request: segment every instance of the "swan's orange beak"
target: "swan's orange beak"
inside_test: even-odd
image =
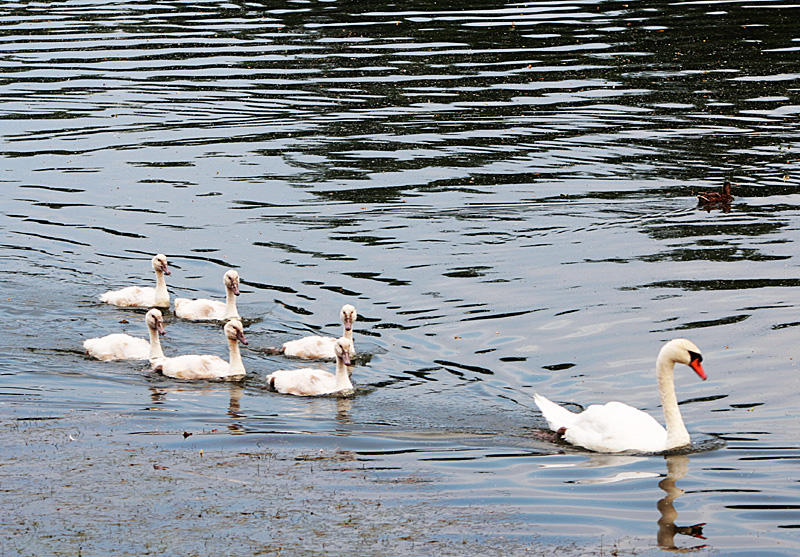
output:
[[[689,364],[690,366],[697,374],[702,380],[706,380],[707,378],[706,374],[703,368],[699,359],[693,359]]]

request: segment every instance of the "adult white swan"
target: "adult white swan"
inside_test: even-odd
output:
[[[226,302],[206,299],[175,298],[175,313],[177,317],[195,321],[240,319],[236,304],[236,298],[240,293],[239,289],[240,277],[236,270],[229,270],[224,274],[223,283],[226,290]]]
[[[666,429],[647,413],[619,402],[612,402],[602,405],[591,405],[582,412],[574,413],[554,403],[537,393],[533,398],[548,423],[549,427],[569,443],[597,452],[617,452],[629,450],[645,452],[659,452],[689,445],[690,437],[682,419],[675,394],[673,374],[675,363],[688,364],[704,381],[707,377],[701,365],[702,357],[699,349],[688,339],[675,339],[666,343],[659,352],[656,365],[659,393],[666,425]]]
[[[168,358],[158,358],[152,361],[154,370],[159,371],[165,376],[178,379],[194,380],[199,379],[237,381],[243,379],[246,373],[242,360],[238,343],[247,344],[241,322],[235,318],[226,323],[223,329],[229,348],[229,362],[215,355],[185,355]]]
[[[341,337],[334,342],[336,357],[336,375],[332,374],[326,371],[312,368],[288,369],[275,371],[267,377],[268,389],[284,394],[303,396],[321,395],[353,390],[347,366],[351,366],[350,355],[352,348],[352,343],[347,337]]]
[[[156,288],[133,286],[106,292],[100,296],[100,301],[121,307],[151,307],[168,308],[171,303],[164,276],[170,274],[166,256],[162,254],[158,254],[152,258],[152,266],[156,274]]]
[[[307,359],[336,358],[336,351],[335,347],[338,339],[334,337],[314,336],[305,337],[284,343],[278,352],[288,356]],[[340,311],[340,318],[343,325],[343,336],[350,341],[350,357],[354,356],[355,352],[353,340],[353,326],[357,318],[357,313],[355,307],[349,304],[345,304]]]
[[[126,334],[116,333],[97,338],[91,338],[84,341],[83,345],[88,355],[101,361],[124,360],[142,360],[159,358],[164,356],[160,343],[159,336],[164,334],[163,317],[160,311],[154,308],[147,312],[145,319],[149,332],[149,341]]]

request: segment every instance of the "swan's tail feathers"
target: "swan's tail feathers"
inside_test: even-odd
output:
[[[558,431],[562,429],[571,427],[575,420],[576,414],[562,407],[543,396],[536,393],[534,395],[534,401],[542,413],[552,431]]]

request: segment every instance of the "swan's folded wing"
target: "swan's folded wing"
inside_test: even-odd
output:
[[[293,341],[289,341],[283,344],[284,354],[289,356],[307,359],[315,359],[328,358],[335,359],[335,344],[337,339],[332,337],[314,336],[307,336]]]
[[[185,355],[177,357],[158,359],[153,362],[153,369],[160,371],[166,376],[179,379],[193,380],[200,379],[218,379],[227,377],[230,373],[230,366],[228,362],[217,356],[211,355]]]
[[[591,405],[583,412],[577,415],[577,419],[571,428],[567,428],[563,439],[573,444],[598,452],[619,452],[629,450],[648,452],[655,452],[663,450],[666,440],[666,430],[649,414],[624,403],[613,401],[602,405]]]
[[[87,353],[91,356],[102,361],[125,360],[144,360],[149,358],[150,346],[148,341],[120,333],[115,333],[103,337],[88,339],[84,341],[83,345]]]
[[[130,286],[119,290],[109,291],[104,293],[100,296],[100,300],[106,303],[122,307],[148,307],[154,305],[155,301],[155,289],[151,287]]]
[[[226,306],[221,302],[208,299],[197,299],[193,300],[184,298],[177,298],[175,301],[175,314],[180,318],[191,320],[221,320],[224,318]]]
[[[269,383],[275,391],[284,394],[290,394],[300,396],[308,396],[324,394],[335,390],[335,380],[334,376],[327,372],[311,368],[303,368],[299,369],[285,369],[274,372],[267,377]]]

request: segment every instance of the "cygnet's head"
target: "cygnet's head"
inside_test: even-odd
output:
[[[346,331],[352,330],[354,322],[357,320],[357,312],[354,306],[347,304],[341,308],[340,317]]]
[[[335,347],[335,352],[337,361],[341,361],[344,365],[348,366],[352,365],[351,363],[350,354],[353,349],[353,345],[351,340],[345,337],[342,337],[336,340]]]
[[[701,364],[703,358],[699,348],[692,342],[687,339],[679,338],[667,342],[662,348],[659,354],[659,359],[665,358],[676,363],[681,363],[690,366],[697,374],[701,379],[706,380],[706,374]]]
[[[145,319],[147,325],[149,329],[157,332],[161,336],[165,335],[165,330],[164,325],[163,316],[160,310],[154,308],[149,310],[146,314]]]
[[[240,278],[238,272],[234,270],[230,270],[225,273],[224,278],[224,285],[226,289],[231,291],[237,296],[240,294],[239,287]]]
[[[166,275],[170,275],[170,273],[166,256],[163,254],[158,254],[152,258],[152,265],[154,270],[158,273],[160,272]]]
[[[232,319],[228,321],[224,327],[224,332],[227,338],[231,340],[237,340],[246,346],[248,344],[245,338],[244,333],[243,326],[240,320],[236,319]]]

